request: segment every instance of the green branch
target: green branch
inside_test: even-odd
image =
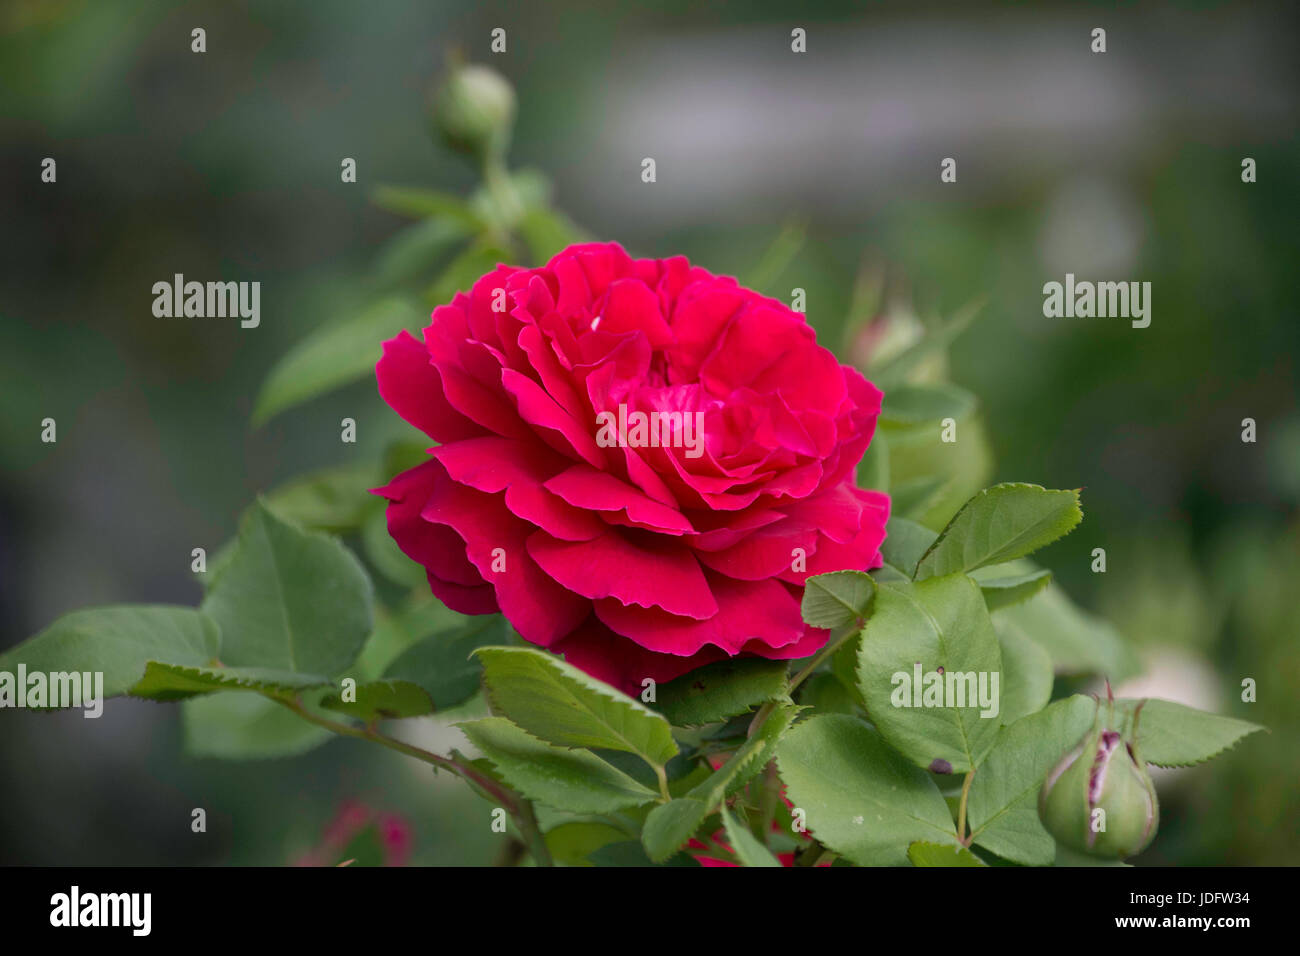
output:
[[[299,698],[291,698],[275,695],[264,695],[282,704],[301,718],[339,735],[370,741],[454,774],[467,781],[499,803],[514,819],[537,863],[543,866],[552,866],[553,862],[543,837],[530,801],[521,798],[478,769],[454,759],[436,754],[379,732],[372,724],[360,727],[318,716],[306,709]]]

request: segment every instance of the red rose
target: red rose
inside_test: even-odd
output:
[[[559,653],[586,672],[629,692],[648,677],[662,682],[713,660],[742,654],[785,660],[810,655],[825,643],[827,631],[805,627],[798,609],[806,576],[832,570],[877,568],[890,501],[883,493],[855,488],[854,471],[874,432],[882,393],[822,347],[800,313],[677,258],[635,261],[617,244],[572,245],[538,270],[500,266],[433,314],[422,343],[406,332],[386,342],[377,370],[380,395],[404,418],[440,443],[425,461],[377,491],[388,499],[388,529],[403,551],[426,568],[431,590],[450,607],[467,615],[501,611],[525,639]]]

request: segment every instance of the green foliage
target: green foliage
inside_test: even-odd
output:
[[[482,223],[469,202],[452,194],[419,187],[405,187],[382,185],[374,190],[371,197],[376,206],[396,214],[418,219],[448,219],[464,227],[472,229],[480,227]]]
[[[493,709],[541,739],[566,747],[597,747],[637,754],[653,766],[662,766],[678,752],[667,720],[646,706],[596,680],[554,656],[532,648],[487,647],[475,651],[484,668],[484,681]]]
[[[425,639],[411,646],[388,665],[383,675],[387,679],[412,684],[424,690],[435,710],[444,710],[461,704],[474,695],[479,687],[482,667],[472,653],[478,648],[503,642],[511,631],[500,614],[468,620],[460,626]]]
[[[344,700],[341,694],[329,694],[319,703],[323,708],[341,713],[360,719],[369,724],[381,720],[423,716],[434,712],[435,706],[429,694],[417,684],[405,680],[380,679],[359,684],[355,689],[355,700]]]
[[[649,858],[656,863],[662,862],[672,855],[694,835],[711,811],[709,805],[702,800],[690,797],[685,797],[670,801],[654,808],[647,817],[642,832],[642,843]]]
[[[747,867],[780,867],[780,863],[764,844],[757,839],[750,829],[738,823],[730,812],[723,808],[720,813],[726,837],[738,862]]]
[[[880,421],[887,425],[907,426],[930,422],[939,422],[945,418],[960,420],[970,414],[976,406],[975,397],[966,390],[951,384],[933,384],[921,385],[905,384],[892,389],[886,395]]]
[[[798,706],[778,703],[760,725],[748,737],[743,745],[716,771],[689,791],[686,796],[701,801],[711,808],[745,785],[775,757],[779,743],[793,723],[800,710]]]
[[[655,706],[673,726],[683,727],[704,725],[748,712],[753,706],[786,697],[786,662],[757,659],[730,659],[707,665],[658,688]]]
[[[372,626],[372,592],[370,582],[358,560],[334,538],[302,530],[280,519],[259,501],[246,513],[240,528],[237,551],[213,581],[201,607],[222,629],[222,664],[328,675],[338,674],[354,660]]]
[[[915,574],[917,580],[959,572],[968,572],[981,567],[1007,562],[1024,556],[1065,535],[1082,520],[1077,491],[1049,491],[1039,486],[1026,484],[1001,484],[980,492],[961,509],[920,559]]]
[[[979,584],[987,606],[991,611],[1023,602],[1042,591],[1051,581],[1051,572],[1044,569],[1028,570],[1012,572],[1017,563],[987,567],[978,570],[971,575]]]
[[[190,757],[232,760],[248,760],[295,757],[318,747],[333,738],[330,731],[304,721],[275,701],[263,696],[247,693],[216,693],[187,700],[181,704],[184,750]]]
[[[472,227],[453,218],[430,218],[407,226],[390,239],[381,251],[375,263],[375,271],[380,284],[393,285],[408,281],[418,276],[473,233]]]
[[[932,842],[956,846],[956,836],[948,806],[927,773],[909,764],[863,721],[846,715],[815,716],[793,727],[777,747],[778,768],[795,808],[806,812],[807,827],[816,839],[840,855],[860,865],[906,865],[908,846],[914,842]]]
[[[383,744],[457,774],[493,806],[508,810],[537,863],[621,866],[696,865],[685,844],[717,835],[741,865],[771,867],[797,837],[786,829],[800,821],[841,864],[943,866],[1090,864],[1058,846],[1038,819],[1037,796],[1046,774],[1089,728],[1097,704],[1078,695],[1051,702],[1056,676],[1122,679],[1136,671],[1136,659],[1114,628],[1079,608],[1028,555],[1069,533],[1082,519],[1078,492],[1017,483],[984,488],[993,464],[976,395],[947,380],[947,349],[979,310],[972,306],[947,321],[920,319],[859,281],[852,308],[856,330],[883,322],[887,347],[870,356],[867,373],[885,392],[877,434],[859,466],[858,485],[890,492],[891,512],[879,570],[840,570],[808,578],[800,606],[805,624],[830,631],[825,648],[800,663],[737,658],[708,665],[659,687],[652,707],[613,689],[543,649],[522,646],[501,614],[467,618],[430,599],[424,571],[399,550],[388,533],[384,505],[369,489],[426,458],[426,442],[398,441],[381,457],[311,471],[268,493],[242,516],[238,537],[211,557],[201,609],[133,605],[75,611],[0,657],[0,671],[103,671],[105,693],[181,702],[186,752],[199,758],[250,759],[302,755],[336,734]],[[315,328],[273,366],[254,402],[253,425],[371,375],[384,341],[406,329],[419,337],[430,313],[501,262],[540,264],[585,235],[553,203],[543,175],[504,168],[507,127],[493,128],[493,148],[482,153],[484,182],[468,199],[420,187],[380,186],[372,198],[384,210],[413,219],[380,248],[368,307]],[[1143,760],[1182,767],[1212,759],[1261,727],[1154,699],[1143,710],[1137,739]],[[422,717],[465,705],[483,688],[493,716],[457,724],[481,757],[433,755],[378,730],[383,720]],[[895,675],[913,680],[918,663],[923,674],[999,676],[998,713],[984,716],[978,701],[915,707]],[[807,225],[791,221],[751,271],[750,284],[773,293],[806,244]],[[542,834],[531,803],[543,804],[549,828]],[[333,533],[359,544],[366,566]],[[343,678],[355,681],[355,699],[344,700]],[[783,785],[796,810],[788,814],[779,796]],[[940,436],[953,423],[961,440]]]
[[[866,572],[847,570],[813,576],[807,579],[801,609],[804,621],[814,627],[829,628],[840,627],[863,619],[870,613],[870,607],[876,591],[875,582]]]
[[[1146,762],[1164,767],[1184,767],[1208,761],[1234,746],[1245,737],[1264,728],[1256,724],[1235,718],[1211,714],[1170,701],[1150,699],[1143,708],[1138,721],[1137,750]],[[1130,714],[1138,702],[1130,700],[1116,702]]]
[[[926,842],[911,843],[908,849],[908,857],[914,867],[981,867],[986,865],[965,847]]]
[[[382,483],[381,471],[374,462],[363,462],[322,469],[307,474],[267,494],[264,499],[268,507],[279,516],[307,528],[337,533],[355,530],[381,503],[367,492]]]
[[[580,813],[607,813],[652,802],[657,796],[654,792],[586,750],[556,746],[534,737],[504,717],[490,717],[457,725],[493,765],[503,780],[527,797],[557,808]]]
[[[1096,710],[1095,702],[1085,697],[1076,696],[1057,702],[1002,729],[993,748],[973,778],[968,802],[969,824],[974,843],[1010,861],[1030,865],[1049,865],[1054,858],[1055,843],[1039,821],[1037,805],[1039,791],[1046,775],[1067,751],[1076,745],[1091,724]]]
[[[545,835],[546,844],[554,860],[558,863],[574,866],[593,866],[589,858],[592,853],[608,845],[627,841],[628,834],[613,825],[597,821],[574,821],[560,824],[548,830]]]
[[[882,547],[882,555],[887,566],[894,567],[904,578],[911,579],[921,558],[937,539],[937,533],[915,522],[892,514],[886,526],[887,535]]]
[[[220,644],[220,629],[211,617],[193,609],[167,606],[122,606],[80,610],[65,615],[35,636],[0,655],[0,671],[16,674],[21,663],[28,672],[54,673],[72,671],[103,672],[103,695],[114,696],[128,693],[144,675],[149,660],[184,666],[204,666],[216,660]]]
[[[390,297],[379,301],[355,316],[321,327],[304,339],[275,365],[264,384],[254,405],[253,424],[260,425],[284,410],[371,374],[381,354],[383,341],[405,330],[416,332],[427,323],[427,312],[408,298]]]
[[[323,676],[263,668],[194,667],[150,661],[147,665],[144,677],[131,688],[132,695],[161,701],[178,700],[217,691],[253,691],[270,695],[290,695],[304,690],[328,686],[331,680]]]
[[[1040,711],[1051,698],[1054,680],[1051,658],[1038,644],[1014,631],[1007,631],[998,635],[1002,661],[1000,723],[1005,724],[1013,723],[1022,717]]]
[[[1033,597],[1019,604],[999,608],[993,615],[994,625],[1000,634],[1012,633],[1034,641],[1047,652],[1057,675],[1095,674],[1106,676],[1115,683],[1137,673],[1136,657],[1115,630],[1106,622],[1078,608],[1057,584],[1050,584]]]
[[[960,708],[945,698],[942,706],[913,706],[913,699],[921,697],[921,690],[914,687],[917,664],[922,674],[936,673],[941,684],[959,674],[994,674],[1002,671],[999,643],[978,587],[966,575],[956,574],[926,580],[914,585],[892,584],[881,587],[873,614],[863,631],[858,654],[858,687],[880,733],[903,754],[922,768],[945,768],[944,772],[963,773],[977,765],[994,741],[1000,721],[983,715],[980,703],[967,697]]]

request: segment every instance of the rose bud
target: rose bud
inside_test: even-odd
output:
[[[1143,850],[1152,840],[1158,827],[1159,811],[1156,793],[1144,761],[1139,756],[1136,745],[1136,727],[1142,704],[1135,709],[1127,737],[1115,726],[1113,700],[1110,700],[1103,720],[1099,701],[1097,721],[1078,747],[1071,750],[1048,775],[1039,795],[1039,816],[1047,830],[1061,843],[1071,849],[1095,856],[1116,859],[1131,856]]]
[[[504,153],[509,140],[516,107],[515,94],[509,82],[495,70],[484,66],[453,64],[446,80],[436,96],[433,115],[435,129],[452,148],[476,156],[498,156]]]

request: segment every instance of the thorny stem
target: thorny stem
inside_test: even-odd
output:
[[[457,775],[486,793],[512,815],[538,865],[553,866],[553,861],[541,833],[531,802],[520,798],[480,771],[455,759],[439,755],[381,733],[371,724],[363,728],[321,717],[306,709],[300,699],[275,696],[274,699],[305,720],[339,735],[370,741]]]
[[[827,643],[791,681],[789,690],[793,691],[829,657],[839,650],[842,645],[851,637],[859,633],[865,623],[859,618],[851,625],[847,627],[840,633],[831,635]]]
[[[970,787],[976,771],[972,769],[965,777],[960,800],[957,827],[957,834],[960,842],[964,846],[970,846],[971,835],[963,835],[966,826],[967,804]]]
[[[777,803],[779,796],[780,784],[775,761],[768,761],[762,780],[762,789],[760,799],[760,830],[756,835],[762,842],[767,843],[775,817]]]
[[[655,764],[654,767],[658,780],[662,803],[670,802],[672,798],[668,786],[665,767],[660,764]]]
[[[862,620],[858,619],[855,623],[845,628],[838,634],[833,632],[826,645],[814,655],[807,665],[796,674],[789,683],[788,691],[792,692],[828,658],[837,651],[852,636],[857,634],[863,626]],[[776,701],[768,701],[756,712],[747,732],[747,736],[752,737],[764,723],[776,706]]]

